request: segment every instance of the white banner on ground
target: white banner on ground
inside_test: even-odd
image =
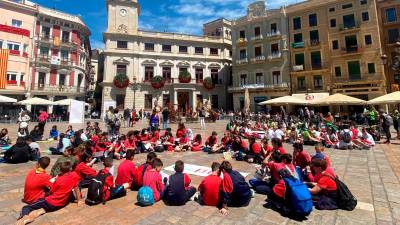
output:
[[[211,174],[212,172],[210,167],[207,167],[190,164],[184,164],[184,173],[197,176],[205,177]],[[174,172],[174,167],[176,165],[172,165],[165,168],[164,169],[164,170]],[[246,177],[250,174],[248,173],[240,172],[241,175],[245,177]]]

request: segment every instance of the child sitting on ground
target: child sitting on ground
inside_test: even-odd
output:
[[[263,159],[262,153],[262,149],[260,144],[255,141],[257,140],[253,137],[249,137],[249,150],[246,154],[246,161],[250,163],[256,163],[258,164],[262,162],[264,158]]]
[[[66,161],[70,161],[72,165],[72,168],[76,168],[75,167],[78,162],[78,161],[74,154],[74,149],[71,145],[64,150],[64,151],[62,156],[58,158],[56,162],[53,166],[50,173],[52,177],[55,177],[59,175],[60,173],[60,168],[62,163]]]
[[[83,201],[81,201],[81,194],[78,187],[79,178],[77,176],[75,172],[71,172],[72,167],[71,162],[67,161],[62,163],[60,167],[61,173],[54,183],[50,192],[49,196],[43,198],[32,204],[24,206],[21,211],[20,219],[17,222],[17,224],[27,224],[33,222],[37,218],[47,212],[52,212],[60,209],[64,207],[71,201],[72,191],[73,190],[79,206],[83,204]]]
[[[178,206],[185,205],[196,192],[196,188],[190,186],[191,180],[187,174],[183,173],[184,169],[184,161],[178,160],[175,164],[175,171],[177,172],[169,177],[169,183],[166,188],[163,198],[167,205]]]
[[[160,172],[163,166],[163,164],[161,160],[157,158],[155,158],[152,163],[152,169],[149,170],[145,172],[143,179],[143,186],[147,186],[151,188],[153,192],[154,200],[156,202],[162,199],[164,194],[164,186],[162,178],[162,176]]]
[[[34,141],[32,137],[31,136],[27,136],[26,139],[26,143],[29,145],[30,149],[30,160],[33,161],[37,161],[40,157],[41,156],[40,147],[38,143]]]
[[[178,144],[175,148],[175,152],[184,152],[189,150],[190,148],[190,139],[188,138],[186,132],[185,135],[184,133],[180,139],[179,137],[179,146]]]
[[[127,183],[125,183],[121,185],[115,185],[113,176],[110,171],[113,165],[113,158],[109,157],[108,157],[106,158],[105,158],[103,163],[104,167],[104,169],[100,170],[96,178],[99,177],[105,177],[103,189],[103,203],[110,200],[122,197],[126,195],[126,191],[130,185]],[[90,205],[95,203],[91,201],[89,197],[86,199],[86,203]],[[92,195],[90,194],[92,193],[88,192],[88,196]]]
[[[157,157],[156,153],[152,152],[151,152],[147,154],[147,157],[146,162],[139,166],[137,170],[137,179],[134,183],[134,185],[132,189],[137,190],[143,186],[143,178],[145,174],[145,172],[151,170],[152,168],[153,160],[157,158]]]
[[[52,183],[50,182],[51,176],[46,173],[46,169],[50,163],[50,157],[41,157],[38,161],[35,168],[30,171],[27,176],[25,180],[24,195],[23,202],[28,204],[32,204],[45,197],[47,192],[52,188]]]
[[[198,152],[202,150],[204,146],[203,144],[202,137],[200,134],[197,134],[192,142],[191,147],[191,151],[196,152]]]
[[[220,163],[214,162],[211,166],[212,172],[213,173],[204,178],[199,187],[200,197],[199,202],[204,205],[211,206],[215,206],[219,207],[221,204],[220,188],[221,186],[222,180],[220,176]]]
[[[55,124],[50,131],[49,138],[50,139],[54,140],[58,140],[59,133],[57,129],[57,127]]]
[[[329,156],[328,156],[322,152],[326,151],[325,150],[324,146],[320,144],[315,146],[315,150],[316,154],[312,157],[312,161],[314,159],[318,159],[325,160],[327,164],[328,167],[331,167],[331,162]]]
[[[130,188],[134,187],[135,182],[137,182],[137,177],[138,175],[136,166],[134,162],[133,161],[135,154],[134,150],[130,150],[126,152],[126,160],[122,161],[118,168],[118,174],[116,179],[115,182],[118,186],[125,184],[123,183],[128,183]]]
[[[96,171],[91,167],[94,165],[95,161],[92,160],[92,153],[89,151],[84,151],[80,156],[80,161],[77,166],[76,165],[75,171],[78,175],[80,179],[79,187],[81,188],[85,188],[89,185],[92,180],[92,178],[96,176]]]

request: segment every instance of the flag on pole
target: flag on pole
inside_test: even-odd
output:
[[[7,68],[8,64],[9,50],[7,49],[0,49],[0,89],[5,89],[7,84]]]

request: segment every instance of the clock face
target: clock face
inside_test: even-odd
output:
[[[127,15],[127,10],[125,9],[121,9],[120,11],[120,15],[123,16],[123,17]]]

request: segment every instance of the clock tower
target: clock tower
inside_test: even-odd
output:
[[[137,32],[138,28],[138,16],[140,12],[140,7],[137,0],[106,0],[108,16],[108,20],[107,33],[122,33],[133,34]]]

